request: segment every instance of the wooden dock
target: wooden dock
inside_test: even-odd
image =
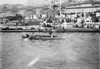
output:
[[[100,32],[100,29],[94,29],[82,28],[69,28],[67,29],[57,29],[56,32]],[[28,30],[0,30],[0,32],[38,32],[38,30],[30,30],[26,29]],[[43,32],[49,32],[47,31],[43,30],[45,31],[40,31]]]

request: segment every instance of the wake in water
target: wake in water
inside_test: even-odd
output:
[[[33,60],[29,62],[28,67],[29,67],[33,66],[36,62],[40,60],[40,57],[39,56],[33,59]]]

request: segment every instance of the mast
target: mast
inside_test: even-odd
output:
[[[52,13],[54,14],[53,18],[54,22],[54,30],[55,28],[55,0],[52,0],[52,10],[53,12]]]
[[[54,30],[55,28],[55,14],[56,16],[55,6],[54,8]],[[54,1],[54,7],[55,5],[55,0]]]
[[[94,0],[91,0],[92,5],[94,5]]]
[[[55,1],[57,0],[50,0],[51,6],[50,8],[53,15],[52,17],[54,22],[54,30],[55,28],[55,17],[56,13],[55,9],[56,11],[55,6]]]
[[[60,1],[60,20],[61,18],[61,0]]]

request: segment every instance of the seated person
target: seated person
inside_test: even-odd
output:
[[[30,37],[34,37],[37,36],[33,33],[35,32],[33,32]]]
[[[29,37],[28,33],[27,35],[26,33],[26,37]]]

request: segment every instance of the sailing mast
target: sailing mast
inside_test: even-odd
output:
[[[61,0],[60,1],[58,0],[57,0],[58,2],[60,5],[59,12],[60,10],[60,21],[61,21]],[[54,9],[54,20],[55,20],[56,12],[54,7],[53,11]],[[53,3],[54,6],[56,1],[56,0],[54,0]],[[55,22],[54,23],[54,29],[55,27]],[[60,3],[59,3],[59,2],[60,2]]]
[[[54,24],[54,30],[55,28],[55,19],[56,13],[55,4],[56,0],[50,0],[52,10],[51,8],[51,11],[53,15],[52,18],[53,16]]]
[[[60,1],[60,22],[61,20],[61,0]]]
[[[52,13],[54,14],[53,18],[54,22],[54,30],[55,28],[55,13],[56,15],[55,11],[56,13],[55,8],[55,0],[53,0],[51,1],[52,5]]]
[[[54,6],[53,4],[54,8],[54,30],[55,28],[55,16],[56,15],[55,11],[56,13],[55,8],[55,0],[54,1]]]

